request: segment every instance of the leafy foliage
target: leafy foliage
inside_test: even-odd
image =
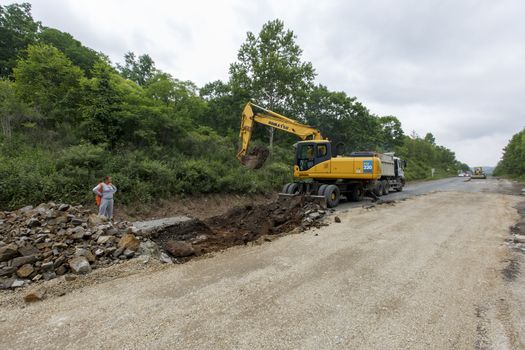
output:
[[[525,181],[525,127],[523,130],[515,134],[504,149],[502,158],[495,169],[493,174],[497,176],[508,176],[520,179],[520,180]]]
[[[0,77],[9,77],[12,73],[12,69],[15,67],[17,58],[21,55],[28,45],[36,42],[37,34],[40,28],[40,22],[35,22],[32,17],[31,12],[31,5],[28,3],[15,4],[4,6],[0,6]]]
[[[72,61],[72,63],[82,69],[85,74],[89,75],[95,64],[101,60],[101,55],[91,49],[84,46],[78,41],[72,37],[69,33],[62,32],[54,28],[45,27],[38,33],[38,41],[41,43],[53,46],[61,51],[67,57]]]
[[[80,81],[83,76],[81,69],[73,64],[63,53],[53,46],[38,44],[36,45],[29,45],[27,49],[28,57],[18,61],[14,71],[17,91],[22,100],[31,106],[41,114],[49,127],[54,126],[62,122],[76,122],[73,110],[77,108],[80,98]]]
[[[154,62],[150,56],[146,54],[136,57],[133,52],[129,52],[124,55],[125,60],[125,64],[123,66],[117,63],[117,67],[123,77],[132,81],[136,83],[141,86],[144,86],[150,81],[157,71],[155,67]]]
[[[466,165],[457,162],[451,151],[436,144],[431,133],[424,138],[405,136],[396,116],[376,116],[355,98],[314,83],[315,71],[311,63],[304,60],[295,36],[280,20],[268,21],[257,35],[249,32],[239,50],[236,62],[231,64],[228,81],[213,81],[200,88],[190,81],[182,81],[156,68],[153,60],[148,54],[137,56],[130,51],[125,55],[123,64],[112,65],[104,55],[84,46],[69,34],[56,29],[43,26],[32,18],[29,4],[0,5],[0,87],[0,117],[2,129],[0,136],[0,208],[11,208],[49,200],[88,203],[93,200],[90,189],[106,175],[111,175],[119,188],[118,200],[127,203],[152,201],[173,196],[215,192],[248,193],[271,191],[291,180],[294,137],[283,133],[274,144],[271,160],[262,170],[253,171],[242,167],[234,158],[238,145],[239,116],[244,104],[250,100],[317,127],[336,144],[345,143],[347,152],[358,150],[395,151],[410,161],[407,173],[410,179],[430,177],[430,168],[435,168],[439,176],[449,175]],[[254,144],[267,143],[266,129],[259,126],[254,133]]]

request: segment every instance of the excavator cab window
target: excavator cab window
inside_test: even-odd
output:
[[[298,143],[297,146],[297,163],[296,163],[301,171],[307,170],[318,164],[331,158],[331,152],[330,143],[315,143]]]
[[[327,148],[326,144],[319,144],[317,147],[317,157],[319,157],[321,158],[326,156],[327,154]]]

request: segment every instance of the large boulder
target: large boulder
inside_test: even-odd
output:
[[[119,248],[122,248],[131,250],[136,252],[139,248],[140,244],[140,241],[132,234],[124,234],[121,239],[120,239],[118,244]]]
[[[6,261],[18,255],[18,246],[14,243],[12,243],[7,245],[0,247],[0,262]]]
[[[173,257],[186,257],[195,254],[195,252],[192,245],[189,243],[182,241],[168,241],[165,245],[166,251],[170,253]]]
[[[24,297],[24,301],[27,302],[35,302],[39,301],[43,299],[45,294],[45,291],[41,290],[35,290],[28,292]]]
[[[26,265],[22,265],[16,272],[17,275],[21,278],[26,278],[30,276],[34,271],[34,269],[32,265],[30,264],[24,264]]]
[[[107,218],[94,214],[90,214],[87,221],[89,226],[93,227],[94,226],[98,226],[103,224],[107,222]]]
[[[91,267],[88,260],[85,257],[81,256],[77,256],[79,257],[75,257],[70,260],[69,261],[69,265],[72,271],[78,274],[85,274],[91,272]]]
[[[31,264],[37,261],[37,257],[34,255],[30,255],[32,256],[25,256],[14,258],[11,262],[11,266],[17,268],[20,266],[27,264]]]

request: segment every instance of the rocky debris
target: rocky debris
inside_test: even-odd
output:
[[[287,233],[297,228],[302,231],[312,227],[319,227],[324,224],[323,219],[326,214],[326,210],[322,205],[301,196],[283,197],[277,201],[269,204],[255,206],[249,205],[232,209],[225,214],[210,218],[203,221],[195,219],[181,222],[165,227],[158,231],[152,233],[153,240],[180,263],[200,255],[210,252],[224,249],[232,246],[245,244],[249,242],[271,240],[269,237]],[[160,260],[168,260],[161,255]]]
[[[515,234],[513,240],[514,238],[514,242],[519,243],[525,243],[525,235],[517,234]]]
[[[508,241],[514,249],[519,251],[525,254],[525,201],[524,201],[517,204],[516,208],[518,213],[521,217],[520,221],[510,227],[510,233],[511,235]]]
[[[29,303],[31,302],[35,302],[40,301],[44,298],[45,294],[45,291],[39,290],[35,290],[28,292],[24,297],[24,301]]]
[[[251,205],[232,209],[225,214],[202,221],[196,219],[184,221],[146,233],[127,222],[113,223],[80,206],[73,206],[66,204],[44,203],[35,207],[29,206],[10,212],[0,212],[0,288],[13,288],[25,286],[34,282],[50,280],[62,276],[68,281],[76,274],[86,274],[95,269],[106,267],[138,256],[154,257],[165,263],[182,262],[206,253],[258,240],[262,237],[271,241],[269,237],[286,233],[297,228],[301,231],[309,228],[325,225],[322,220],[326,213],[326,208],[301,196],[283,198],[273,203],[255,206]]]
[[[15,211],[0,211],[0,288],[15,288],[38,281],[51,279],[72,273],[83,274],[92,270],[112,265],[124,260],[154,251],[157,257],[161,255],[155,243],[143,236],[141,231],[128,222],[113,223],[80,206],[72,206],[68,204],[57,204],[49,202],[34,206],[27,206]],[[142,245],[149,248],[141,250]]]
[[[341,223],[341,219],[337,216],[336,217],[335,215],[334,220],[336,223]]]
[[[173,264],[173,262],[171,258],[165,253],[161,253],[160,258],[159,260],[164,263],[171,264]]]

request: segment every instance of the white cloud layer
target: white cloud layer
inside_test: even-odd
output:
[[[518,0],[406,1],[274,1],[270,0],[248,1],[239,0],[215,1],[33,0],[33,16],[44,24],[70,33],[89,47],[107,54],[115,62],[121,61],[125,52],[148,53],[160,68],[180,79],[191,80],[201,85],[214,80],[227,78],[229,64],[235,60],[238,49],[248,31],[258,32],[264,22],[276,18],[284,20],[286,26],[294,31],[306,59],[312,62],[318,73],[317,81],[334,90],[342,90],[364,102],[373,112],[382,115],[395,115],[401,120],[406,134],[414,130],[421,135],[431,131],[439,143],[455,151],[459,159],[473,165],[495,165],[503,148],[512,135],[525,126],[525,42],[525,2]]]

